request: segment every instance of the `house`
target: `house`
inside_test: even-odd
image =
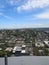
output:
[[[2,48],[0,48],[0,51],[2,51]]]
[[[0,45],[4,45],[6,43],[0,43]]]
[[[28,53],[29,50],[26,45],[22,45],[22,46],[21,54],[24,55],[29,55],[29,51]]]
[[[35,45],[37,47],[44,47],[44,46],[43,42],[36,42]]]
[[[49,41],[44,41],[45,45],[49,47]]]
[[[43,50],[37,50],[41,53],[43,53],[45,51]]]
[[[9,47],[4,50],[6,51],[10,51],[11,52],[13,48]]]
[[[12,51],[12,53],[15,53],[16,52],[16,48],[18,47],[15,46]]]
[[[38,50],[40,55],[44,55],[44,50],[40,49],[41,50]]]
[[[12,53],[16,55],[16,56],[21,55],[21,47],[19,46],[15,46],[12,52]]]

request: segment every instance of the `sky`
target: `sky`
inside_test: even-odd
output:
[[[36,28],[49,27],[49,0],[0,0],[0,29],[11,29],[24,28]]]

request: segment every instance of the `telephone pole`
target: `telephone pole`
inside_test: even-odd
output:
[[[8,61],[7,56],[7,52],[5,55],[5,65],[8,65],[8,62],[7,59]]]

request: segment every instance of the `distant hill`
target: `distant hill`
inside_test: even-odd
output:
[[[49,31],[49,28],[20,28],[18,29],[0,29],[1,30],[34,30],[45,31]]]

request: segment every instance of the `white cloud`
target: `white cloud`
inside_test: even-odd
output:
[[[47,24],[45,23],[44,25],[43,23],[35,23],[33,24],[31,23],[31,24],[16,24],[15,22],[14,24],[11,23],[11,24],[8,23],[9,24],[5,23],[5,24],[0,24],[0,29],[16,29],[16,28],[18,29],[18,28],[20,29],[20,28],[38,28],[39,27],[40,28],[40,27],[49,27],[49,24]],[[12,25],[11,24],[12,24]]]
[[[16,5],[22,0],[7,0],[7,2],[11,5]]]
[[[18,11],[27,10],[29,10],[35,8],[43,8],[47,6],[49,6],[49,0],[27,0],[27,2],[26,3],[22,5],[17,8]]]
[[[12,18],[6,15],[3,15],[3,17],[7,19],[11,19]]]
[[[7,19],[14,19],[6,15],[5,14],[0,12],[0,16],[1,16]]]
[[[33,20],[42,19],[49,19],[49,10],[47,11],[45,11],[41,13],[34,15],[34,16]]]
[[[33,23],[29,24],[24,24],[16,25],[16,28],[36,28],[40,27],[38,28],[43,27],[49,27],[49,24],[44,23],[46,24],[40,23],[36,23],[32,24]]]
[[[44,12],[44,13],[37,15],[37,18],[44,19],[49,19],[49,12],[47,13]]]

